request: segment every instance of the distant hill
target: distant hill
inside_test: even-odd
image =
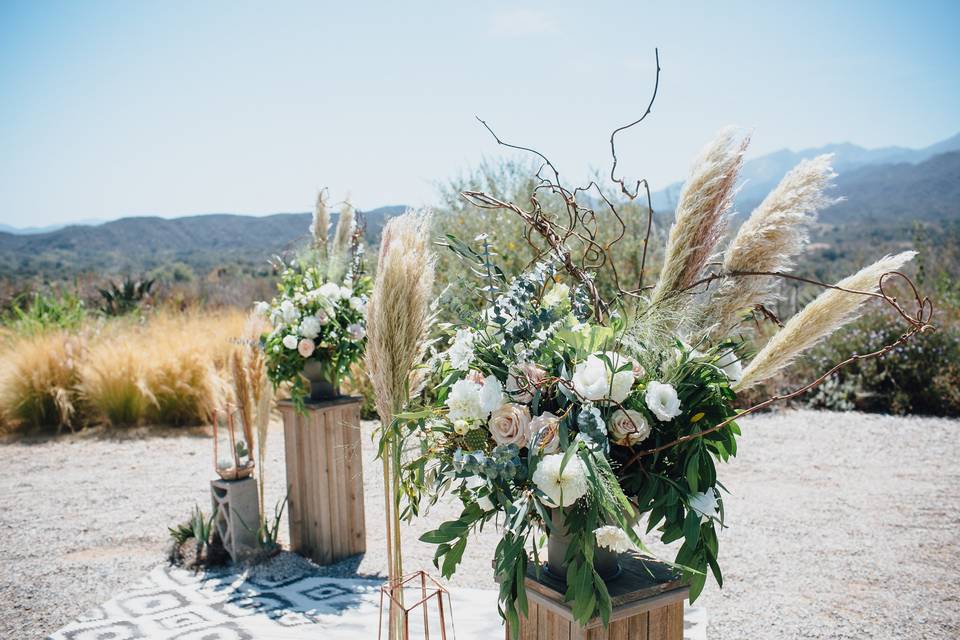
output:
[[[292,248],[307,236],[311,218],[310,213],[286,213],[260,217],[226,214],[209,214],[170,219],[155,217],[130,217],[94,226],[73,225],[47,233],[29,234],[0,233],[0,277],[42,275],[53,279],[79,272],[92,271],[107,274],[140,273],[175,262],[182,262],[201,272],[225,264],[234,264],[250,269],[266,269],[269,256]],[[386,219],[402,212],[405,206],[389,206],[363,212],[369,239],[378,239]]]
[[[738,210],[748,210],[745,205],[759,202],[778,183],[787,172],[802,160],[828,153],[834,154],[833,166],[842,178],[846,174],[871,166],[921,163],[935,156],[960,150],[960,132],[950,138],[921,149],[912,149],[894,146],[875,149],[868,149],[849,143],[831,144],[821,147],[795,151],[784,149],[746,161],[741,172],[742,188],[738,196]],[[654,194],[654,210],[672,211],[676,203],[682,183],[677,182]]]

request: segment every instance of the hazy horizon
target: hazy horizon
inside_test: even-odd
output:
[[[682,178],[695,153],[723,124],[737,124],[753,131],[752,158],[783,148],[801,149],[846,142],[869,148],[930,146],[960,131],[960,4],[930,1],[904,7],[894,2],[700,5],[686,11],[656,7],[499,2],[481,6],[438,5],[419,15],[397,5],[347,6],[289,2],[279,8],[222,2],[142,4],[105,2],[5,2],[0,14],[0,223],[21,228],[145,215],[176,217],[224,212],[252,215],[309,210],[316,188],[327,185],[337,201],[349,192],[359,208],[429,203],[440,183],[488,158],[507,156],[473,118],[483,116],[505,140],[538,148],[548,154],[571,180],[608,165],[610,130],[637,117],[645,108],[654,78],[653,48],[660,47],[662,72],[659,98],[648,121],[618,140],[625,174],[648,177],[658,190]]]

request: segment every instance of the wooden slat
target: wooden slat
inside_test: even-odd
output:
[[[348,492],[349,534],[350,538],[349,549],[351,554],[363,553],[366,549],[364,503],[362,460],[362,443],[360,427],[360,407],[359,404],[350,406],[350,422],[345,426],[348,446],[347,453],[347,466],[348,472],[346,476]]]
[[[648,637],[648,631],[649,613],[642,613],[628,619],[629,625],[629,633],[628,637],[632,640],[642,640]]]
[[[648,616],[648,631],[647,636],[648,640],[667,640],[668,625],[667,612],[667,606],[649,611]]]
[[[303,525],[303,509],[301,505],[301,494],[299,484],[300,473],[297,462],[296,437],[296,424],[289,414],[293,411],[289,408],[281,408],[284,426],[284,442],[287,477],[288,504],[287,513],[291,548],[298,553],[303,547],[302,537]],[[265,504],[260,507],[265,509]]]
[[[683,640],[684,624],[684,603],[682,601],[672,604],[667,607],[667,631],[666,640]]]

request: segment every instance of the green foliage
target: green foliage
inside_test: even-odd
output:
[[[279,547],[278,537],[279,535],[279,527],[283,512],[288,500],[288,496],[285,496],[282,501],[276,505],[272,523],[265,520],[261,523],[260,529],[258,532],[258,543],[262,549],[271,550]]]
[[[129,277],[125,277],[119,286],[110,280],[106,288],[99,288],[98,292],[101,298],[100,312],[108,316],[122,316],[139,310],[144,301],[150,296],[155,280],[151,279],[143,280],[135,280]]]
[[[215,508],[210,516],[206,517],[198,505],[195,506],[190,518],[185,522],[168,528],[171,536],[177,544],[182,544],[192,538],[204,544],[209,544],[214,530],[213,523],[217,512]]]
[[[22,294],[13,301],[8,312],[3,316],[3,322],[19,335],[33,335],[54,329],[73,329],[81,325],[86,317],[86,310],[83,302],[76,293],[65,291],[36,291],[31,294]]]

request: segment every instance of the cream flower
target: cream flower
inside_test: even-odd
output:
[[[461,419],[468,420],[478,420],[486,417],[487,413],[482,410],[480,399],[481,386],[469,380],[459,380],[452,385],[445,403],[449,409],[448,418],[453,421]]]
[[[681,403],[673,386],[667,383],[661,383],[656,381],[652,381],[648,383],[645,396],[647,407],[662,421],[670,421],[681,413]]]
[[[312,316],[307,316],[301,321],[299,329],[301,335],[305,338],[312,339],[318,336],[322,326],[319,318]]]
[[[701,515],[701,523],[717,516],[719,512],[717,495],[715,489],[709,488],[704,492],[692,495],[688,499],[688,505],[691,510]]]
[[[264,301],[257,301],[254,309],[256,314],[266,318],[269,314],[271,309],[270,304]]]
[[[314,352],[316,347],[315,342],[311,339],[305,338],[300,340],[297,346],[297,349],[300,355],[305,358],[309,358]]]
[[[608,430],[613,441],[624,446],[632,446],[641,442],[649,436],[651,429],[647,421],[641,413],[633,410],[622,410],[618,409],[612,415],[608,426]]]
[[[555,414],[546,411],[539,415],[533,418],[530,423],[530,432],[536,442],[538,447],[543,454],[553,454],[558,453],[560,449],[559,426],[559,418]]]
[[[741,361],[733,349],[729,349],[715,362],[716,366],[722,369],[732,384],[739,382],[743,374],[743,369]]]
[[[624,553],[634,548],[634,545],[627,533],[618,527],[607,525],[594,530],[594,534],[597,546],[604,548],[614,553]]]
[[[569,297],[569,287],[565,284],[557,282],[543,298],[542,301],[544,306],[549,308],[556,307]]]
[[[530,402],[533,398],[535,388],[546,378],[547,373],[544,369],[533,363],[523,363],[514,367],[512,372],[508,375],[506,385],[506,390],[511,397],[520,402]]]
[[[458,329],[453,341],[447,352],[452,366],[456,369],[461,370],[467,370],[474,357],[474,353],[473,348],[476,337],[475,333],[468,329]]]
[[[299,337],[293,334],[287,334],[282,340],[282,344],[288,349],[298,349]]]
[[[489,375],[484,378],[481,386],[480,399],[480,403],[484,417],[503,405],[505,401],[502,385],[494,375]]]
[[[300,313],[292,301],[288,300],[284,300],[281,304],[279,309],[280,313],[280,316],[284,322],[291,324],[299,320]]]
[[[357,323],[353,323],[348,325],[346,329],[347,334],[355,341],[360,341],[366,336],[365,329],[361,324]]]
[[[461,435],[465,435],[471,430],[470,423],[466,420],[462,419],[458,419],[453,421],[453,429],[456,434]]]
[[[363,313],[366,309],[366,302],[362,298],[354,296],[349,299],[349,304],[352,309],[359,312]]]
[[[593,353],[584,361],[575,366],[572,381],[576,392],[582,397],[591,401],[609,399],[619,403],[624,401],[629,394],[635,379],[633,367],[614,373],[603,359]],[[606,352],[606,356],[613,365],[614,371],[622,367],[629,361],[625,356],[612,352]]]
[[[581,459],[575,455],[569,459],[561,474],[560,468],[565,454],[558,454],[544,456],[537,466],[532,479],[537,488],[545,494],[549,500],[547,504],[553,507],[567,507],[572,505],[587,493],[589,487],[587,479],[587,473],[585,465]]]
[[[322,296],[330,301],[335,302],[341,298],[341,287],[336,284],[331,282],[327,282],[320,286],[317,292]]]
[[[493,412],[488,423],[488,427],[493,438],[499,445],[514,444],[521,448],[526,446],[530,437],[530,427],[531,419],[529,409],[525,404],[508,403],[501,406]]]

